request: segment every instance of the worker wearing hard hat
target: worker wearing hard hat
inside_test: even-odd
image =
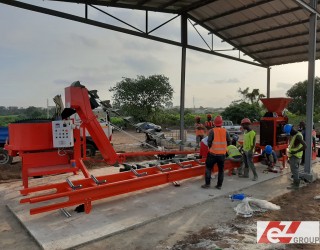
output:
[[[226,157],[227,147],[230,143],[230,138],[229,134],[226,129],[222,127],[223,121],[221,116],[217,116],[214,120],[215,127],[210,130],[208,137],[208,146],[209,150],[206,161],[205,184],[200,187],[205,188],[209,188],[211,180],[211,173],[214,166],[217,162],[218,168],[218,178],[216,188],[221,189],[223,183],[224,175],[224,162]]]
[[[214,126],[214,121],[213,123],[211,114],[207,114],[207,121],[205,121],[205,124],[204,124],[207,130],[207,135],[208,135],[210,131]]]
[[[265,165],[267,165],[269,170],[272,170],[275,165],[277,162],[277,158],[276,154],[273,150],[271,145],[267,145],[264,150],[263,150],[261,154],[262,158],[261,163]]]
[[[304,121],[300,121],[298,130],[302,135],[304,141],[306,137],[306,123]],[[304,165],[305,159],[305,151],[303,151],[303,152],[300,165]]]
[[[244,171],[242,174],[242,169],[239,169],[239,175],[240,177],[249,178],[249,167],[252,171],[254,176],[252,180],[254,181],[258,180],[258,177],[255,166],[253,162],[253,157],[255,149],[256,138],[256,134],[254,130],[252,130],[250,126],[251,122],[249,118],[245,118],[241,120],[241,125],[244,130],[245,130],[244,135],[243,145],[244,157],[244,162],[245,168],[244,166]]]
[[[241,146],[237,146],[239,137],[237,136],[239,135],[234,134],[232,138],[232,140],[231,145],[228,145],[227,150],[227,159],[228,159],[235,162],[243,162],[243,157],[241,152],[240,151]],[[232,174],[235,175],[237,174],[236,171],[235,167],[232,171]]]
[[[299,172],[299,167],[303,153],[303,151],[308,147],[303,139],[303,135],[292,127],[294,126],[290,124],[286,124],[283,128],[283,132],[287,135],[290,136],[290,142],[288,150],[289,163],[292,175],[293,175],[293,181],[292,185],[287,188],[290,189],[298,189],[300,185]]]
[[[205,129],[204,125],[200,122],[201,120],[201,119],[198,115],[195,119],[196,121],[195,125],[195,129],[196,139],[197,147],[199,147],[200,142],[204,137],[205,133]]]

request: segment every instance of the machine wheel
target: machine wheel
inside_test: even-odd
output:
[[[140,128],[136,128],[136,132],[139,133],[141,133],[141,129]]]
[[[92,157],[96,155],[96,151],[95,147],[91,144],[87,144],[86,147],[86,156],[88,157]]]
[[[8,155],[8,152],[6,150],[2,149],[0,149],[0,165],[7,164],[11,164],[13,160],[13,157]]]

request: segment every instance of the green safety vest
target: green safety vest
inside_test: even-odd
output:
[[[233,145],[229,145],[227,148],[227,152],[229,156],[230,157],[241,156],[241,154],[237,147]]]
[[[303,152],[303,151],[298,152],[295,154],[291,154],[290,152],[292,151],[296,151],[303,147],[304,146],[300,143],[298,146],[294,148],[294,143],[297,135],[300,135],[302,138],[302,134],[299,132],[291,138],[289,148],[288,156],[291,157],[293,155],[298,158],[302,158]]]
[[[245,133],[244,134],[243,150],[245,151],[248,151],[255,147],[255,145],[253,145],[254,141],[254,140],[256,133],[254,130],[249,131],[251,132]]]

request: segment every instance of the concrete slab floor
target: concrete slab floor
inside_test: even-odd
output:
[[[183,181],[179,188],[169,184],[129,194],[123,195],[94,202],[92,212],[88,215],[74,212],[72,208],[65,208],[73,216],[69,218],[64,217],[60,211],[30,216],[29,212],[30,204],[19,204],[20,196],[18,192],[21,186],[14,182],[3,195],[9,208],[43,249],[65,249],[83,245],[93,242],[108,237],[116,238],[132,229],[142,230],[154,223],[156,230],[160,229],[158,223],[168,222],[161,226],[174,228],[178,225],[183,228],[191,228],[203,225],[198,218],[200,212],[205,219],[204,213],[212,217],[216,213],[212,210],[212,203],[218,200],[222,201],[219,216],[226,219],[236,215],[232,208],[236,205],[226,198],[228,194],[240,192],[247,189],[246,194],[251,195],[256,198],[269,199],[288,191],[282,186],[287,184],[287,170],[281,174],[271,173],[265,174],[261,173],[265,166],[257,165],[259,178],[257,182],[232,176],[225,175],[225,179],[222,190],[213,189],[217,180],[213,180],[212,188],[203,190],[199,187],[203,184],[203,177],[194,178]],[[96,176],[104,174],[102,168],[90,171]],[[151,247],[153,241],[142,238],[145,242],[146,248]],[[52,176],[50,181],[64,180],[59,176]],[[115,240],[113,249],[123,249]],[[130,247],[130,239],[122,246],[126,244]],[[45,182],[49,180],[44,178],[39,182]],[[223,213],[224,208],[227,212]],[[168,217],[172,220],[167,221]]]

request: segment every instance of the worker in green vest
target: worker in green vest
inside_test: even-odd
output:
[[[299,168],[304,150],[308,147],[303,139],[303,135],[292,127],[294,126],[290,124],[286,124],[283,128],[283,130],[286,135],[290,136],[290,142],[288,150],[289,163],[290,167],[293,177],[293,181],[292,185],[287,188],[290,189],[298,189],[300,185],[299,172]]]
[[[242,155],[238,148],[234,145],[229,145],[227,148],[227,158],[225,158],[235,162],[241,162],[242,165],[243,158],[242,160]],[[238,174],[236,172],[236,168],[233,168],[232,170],[232,174],[234,175]],[[241,164],[239,168],[240,170],[241,166]]]
[[[249,178],[249,167],[252,171],[254,176],[253,177],[252,181],[257,181],[258,177],[255,166],[253,162],[253,157],[255,149],[256,137],[256,131],[252,130],[250,126],[251,122],[249,118],[245,118],[241,120],[241,125],[244,130],[245,130],[243,143],[244,159],[244,165],[245,165],[244,169],[244,173],[242,175],[242,169],[239,169],[239,177],[248,178]]]
[[[233,145],[229,145],[227,148],[227,158],[225,158],[235,162],[241,162],[242,165],[242,163],[243,159],[242,154],[240,151],[241,146],[242,147],[238,142],[239,136],[235,134],[232,136],[232,140],[231,144]],[[232,174],[235,175],[237,174],[236,169],[235,167],[232,171]],[[239,169],[241,169],[241,165],[240,166],[238,169],[238,173],[239,173]]]

